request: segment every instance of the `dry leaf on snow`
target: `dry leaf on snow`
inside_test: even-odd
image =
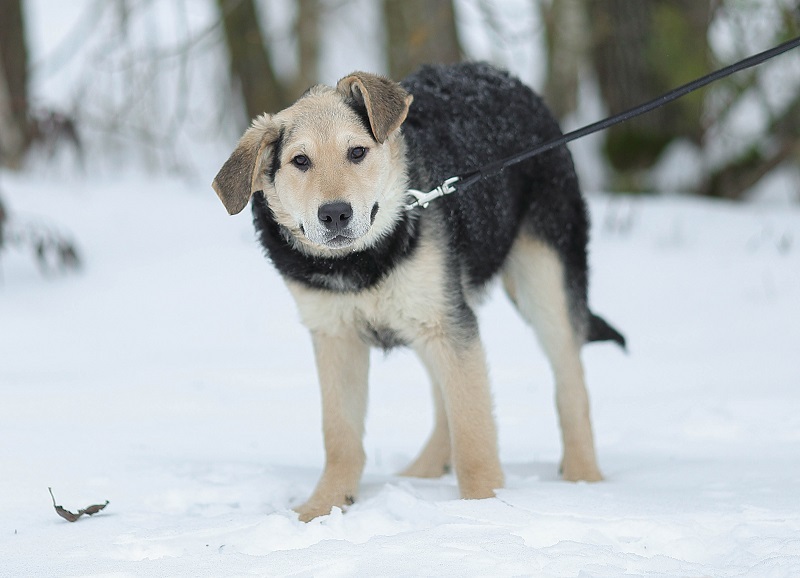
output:
[[[57,505],[51,488],[48,488],[51,496],[56,513],[63,518],[70,522],[75,522],[84,514],[91,516],[101,511],[109,504],[108,500],[103,504],[91,505],[84,509],[80,509],[77,514],[65,509],[61,506]]]

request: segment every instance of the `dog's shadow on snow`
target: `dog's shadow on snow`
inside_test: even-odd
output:
[[[397,474],[367,471],[361,480],[359,496],[357,502],[361,504],[386,499],[386,496],[397,491],[431,503],[456,500],[460,499],[456,477],[452,472],[438,478],[417,478],[401,476]],[[506,478],[505,489],[516,489],[531,488],[543,483],[560,482],[559,464],[555,462],[538,461],[504,463],[502,467]],[[299,506],[307,498],[303,490],[309,494],[314,490],[312,482],[322,471],[309,468],[286,467],[281,469],[282,475],[295,482],[285,481],[287,491],[273,502],[268,509],[276,511]]]
[[[513,482],[514,486],[526,486],[534,484],[538,482],[556,482],[562,480],[561,476],[559,463],[555,462],[518,462],[514,463],[504,463],[503,467],[506,477],[506,481],[507,485]]]
[[[456,477],[452,472],[439,478],[417,478],[386,474],[367,473],[363,477],[360,488],[360,501],[366,501],[379,495],[389,486],[397,487],[413,494],[420,498],[431,501],[438,501],[455,500],[460,498]],[[506,488],[524,488],[534,486],[540,483],[560,482],[562,478],[559,472],[559,464],[555,462],[517,462],[502,464],[506,479]]]

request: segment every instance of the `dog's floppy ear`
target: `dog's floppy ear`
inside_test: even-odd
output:
[[[354,72],[348,76],[341,79],[337,84],[337,91],[357,104],[365,107],[375,141],[382,144],[391,133],[398,129],[406,117],[410,106],[413,100],[413,96],[407,93],[399,84],[384,77],[364,72]]]
[[[257,179],[262,171],[267,149],[274,145],[280,134],[279,128],[270,115],[265,114],[256,118],[249,129],[243,135],[236,148],[217,174],[212,185],[228,212],[232,215],[239,213],[246,207],[253,193],[259,189]]]

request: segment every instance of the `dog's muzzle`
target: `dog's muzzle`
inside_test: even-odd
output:
[[[352,244],[368,232],[372,221],[364,216],[360,218],[354,215],[354,210],[350,203],[343,201],[336,201],[320,205],[317,212],[317,221],[314,226],[305,228],[305,235],[314,243],[330,248],[344,248]]]

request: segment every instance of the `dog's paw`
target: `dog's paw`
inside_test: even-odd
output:
[[[475,473],[463,472],[459,472],[458,477],[459,488],[461,497],[465,499],[482,499],[495,497],[495,490],[504,487],[504,480],[502,472],[499,468],[493,469],[488,469]]]
[[[293,510],[298,513],[300,522],[308,522],[318,517],[330,514],[333,507],[339,507],[345,509],[355,503],[355,498],[349,495],[340,500],[327,501],[329,500],[312,499]]]
[[[576,482],[580,481],[593,482],[603,481],[603,477],[594,460],[571,460],[563,459],[560,470],[562,477],[565,481]]]

